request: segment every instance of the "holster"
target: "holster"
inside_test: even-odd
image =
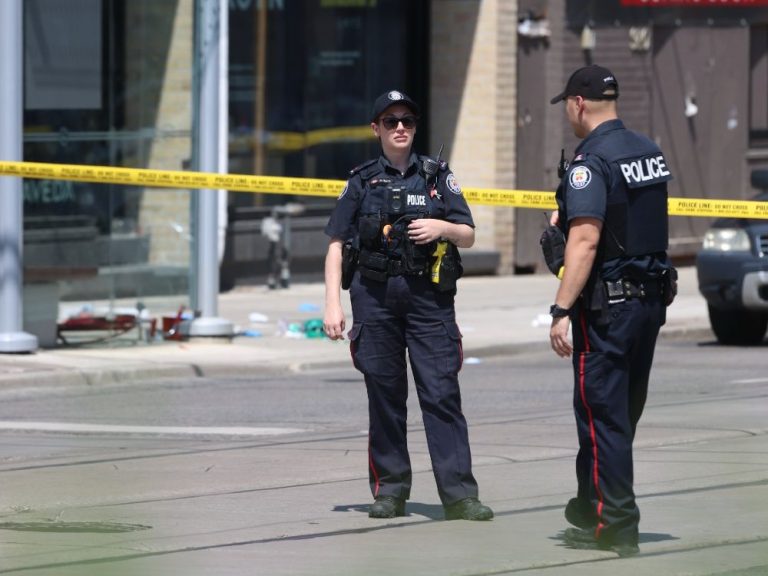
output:
[[[607,324],[610,318],[609,311],[609,298],[607,293],[606,284],[598,273],[591,277],[582,293],[582,297],[586,310],[593,314],[595,319],[595,323],[599,325]]]
[[[455,245],[449,242],[446,242],[443,250],[439,244],[433,255],[434,259],[432,266],[432,271],[431,280],[434,288],[440,292],[452,292],[456,290],[457,281],[463,274],[463,268],[459,251]]]
[[[661,283],[663,293],[664,301],[667,306],[671,305],[675,299],[678,291],[678,272],[676,268],[672,266],[662,272]]]
[[[556,226],[548,226],[543,232],[540,238],[540,243],[545,261],[548,268],[553,274],[557,276],[564,263],[565,243],[565,237],[562,231]]]
[[[357,265],[359,250],[355,248],[352,241],[345,241],[342,247],[342,263],[341,270],[342,274],[341,279],[341,288],[345,290],[349,289]]]

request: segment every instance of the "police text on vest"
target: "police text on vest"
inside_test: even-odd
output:
[[[640,159],[625,163],[620,163],[620,167],[625,178],[628,184],[637,184],[647,182],[671,175],[666,166],[664,157],[661,155]]]

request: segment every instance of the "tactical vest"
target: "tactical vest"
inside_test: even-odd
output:
[[[633,257],[665,251],[668,246],[667,183],[672,177],[662,152],[651,140],[628,130],[616,130],[579,151],[585,160],[590,156],[597,156],[608,168],[607,181],[608,191],[605,217],[601,242],[601,261],[607,261],[622,256]]]
[[[410,222],[415,219],[436,217],[443,219],[445,215],[443,205],[434,201],[427,187],[427,182],[423,176],[400,179],[386,174],[374,160],[356,169],[362,181],[362,192],[358,216],[357,235],[353,242],[360,250],[358,262],[362,275],[382,280],[391,275],[406,274],[425,274],[429,268],[431,255],[435,250],[435,242],[418,246],[408,239],[407,229]]]

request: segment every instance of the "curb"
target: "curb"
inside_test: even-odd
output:
[[[0,375],[0,391],[45,390],[58,390],[66,388],[127,385],[152,380],[175,378],[246,378],[255,374],[277,376],[323,370],[339,370],[351,367],[351,359],[332,357],[326,360],[318,359],[297,362],[294,358],[229,364],[200,362],[196,363],[181,363],[111,366],[107,368],[71,369],[54,367],[46,370],[33,369],[23,373]],[[513,356],[550,350],[546,339],[541,340],[470,347],[464,349],[464,357],[494,358],[504,356]],[[670,341],[694,340],[701,342],[717,341],[710,329],[699,326],[691,327],[661,328],[659,340]]]
[[[0,376],[0,390],[4,391],[13,390],[54,390],[72,387],[91,387],[134,383],[140,381],[155,379],[193,377],[199,376],[193,366],[154,366],[145,368],[132,366],[125,367],[112,367],[108,369],[80,369],[76,370],[56,369],[44,371],[34,371],[8,376]]]
[[[689,327],[682,326],[666,329],[662,328],[659,334],[659,340],[671,341],[692,340],[710,342],[716,343],[716,338],[710,327],[693,326]]]

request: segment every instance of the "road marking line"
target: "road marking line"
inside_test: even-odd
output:
[[[764,383],[768,383],[768,378],[756,378],[752,379],[747,379],[731,381],[730,384],[749,384]]]
[[[304,432],[307,430],[295,428],[261,427],[187,427],[165,426],[113,425],[16,421],[0,421],[0,430],[80,433],[152,434],[171,435],[194,435],[253,436],[269,436]]]

